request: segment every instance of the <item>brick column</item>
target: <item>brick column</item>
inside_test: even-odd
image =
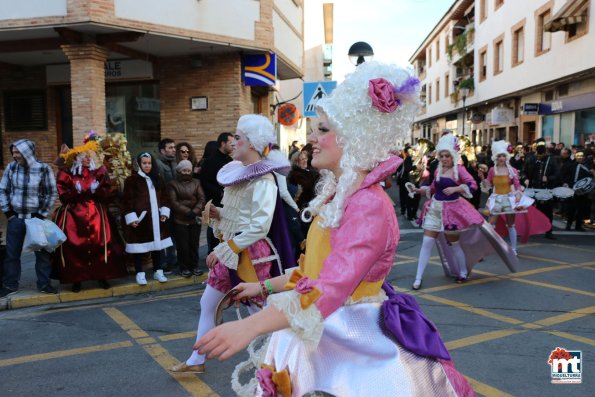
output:
[[[110,50],[95,44],[69,44],[60,46],[70,61],[71,89],[73,124],[73,141],[75,146],[82,144],[83,136],[90,130],[94,130],[100,135],[105,135],[106,129],[105,86],[105,63]]]

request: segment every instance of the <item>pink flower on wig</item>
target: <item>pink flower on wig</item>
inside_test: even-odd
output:
[[[308,293],[314,289],[314,286],[312,280],[308,277],[302,277],[296,284],[295,290],[300,294],[304,294]]]
[[[389,113],[395,111],[400,104],[399,100],[395,98],[395,88],[391,82],[383,78],[377,78],[369,81],[368,94],[372,100],[372,105],[382,112]]]
[[[257,371],[256,376],[260,386],[263,392],[262,397],[276,397],[277,395],[276,387],[272,379],[272,371],[266,368],[262,368]]]

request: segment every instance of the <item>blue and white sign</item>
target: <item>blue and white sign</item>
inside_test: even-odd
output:
[[[276,82],[276,76],[277,70],[276,55],[273,53],[266,53],[262,54],[244,55],[243,60],[243,74],[244,84],[247,86],[273,86]]]
[[[305,117],[316,117],[316,105],[319,100],[331,94],[332,91],[336,88],[337,82],[335,81],[322,81],[318,82],[304,82],[303,87],[304,109],[303,113]]]

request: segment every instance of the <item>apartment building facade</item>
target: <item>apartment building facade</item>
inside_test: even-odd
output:
[[[79,145],[89,129],[102,134],[112,131],[125,132],[132,155],[145,150],[155,152],[159,140],[166,137],[191,143],[199,156],[206,141],[215,139],[220,132],[233,131],[239,115],[254,112],[271,117],[272,90],[270,86],[249,86],[245,84],[243,69],[247,55],[275,56],[276,60],[276,81],[303,77],[303,0],[168,0],[30,0],[25,2],[14,2],[0,9],[0,129],[3,165],[9,161],[8,144],[16,139],[27,138],[37,141],[39,156],[46,161],[53,161],[61,144]],[[264,74],[264,66],[256,65],[257,72]]]
[[[424,105],[414,124],[413,131],[414,138],[438,139],[442,130],[448,128],[468,137],[476,145],[487,145],[494,139],[505,139],[510,142],[531,142],[541,137],[568,145],[581,144],[594,139],[595,129],[595,58],[592,54],[595,43],[595,32],[593,28],[593,2],[589,0],[541,0],[523,1],[501,0],[457,0],[409,59],[422,82],[422,98]]]

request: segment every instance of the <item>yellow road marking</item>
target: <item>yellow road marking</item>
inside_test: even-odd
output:
[[[92,309],[108,307],[114,307],[125,306],[145,303],[164,300],[182,298],[196,296],[201,296],[204,290],[194,290],[179,293],[155,296],[132,301],[115,302],[95,304],[78,306],[74,306],[63,308],[54,309],[42,312],[35,312],[19,313],[4,315],[0,316],[0,320],[5,319],[11,319],[37,316],[48,315],[65,312],[80,310]]]
[[[567,339],[591,345],[591,346],[595,346],[595,340],[585,337],[572,334],[566,332],[558,331],[546,331],[547,333]]]
[[[93,353],[123,348],[132,347],[133,343],[129,341],[119,342],[92,346],[52,352],[17,357],[9,359],[0,360],[0,367],[9,366],[26,363],[72,356],[89,353]]]
[[[524,330],[514,329],[505,329],[503,330],[492,331],[459,339],[455,340],[445,343],[446,347],[450,350],[452,350],[477,344],[497,339],[524,332],[528,332]]]
[[[552,246],[560,247],[572,250],[577,250],[589,252],[595,252],[595,250],[592,250],[584,248],[574,247],[566,245],[558,244],[549,244]]]
[[[141,341],[151,339],[146,332],[141,329],[138,325],[123,313],[116,308],[112,307],[103,309],[119,326],[135,339],[137,343],[141,344],[143,348],[158,364],[166,370],[180,361],[168,353],[169,352],[157,343],[145,344]],[[195,375],[187,374],[171,376],[192,396],[202,397],[219,396],[212,389]]]
[[[524,322],[514,318],[490,312],[486,310],[477,308],[467,304],[443,298],[430,295],[420,294],[419,297],[436,302],[444,304],[450,306],[473,313],[481,316],[493,319],[503,322],[511,324],[516,325],[522,324]]]
[[[177,333],[166,335],[161,336],[158,338],[162,341],[171,341],[184,339],[191,338],[195,338],[196,336],[196,331],[190,331],[192,332],[187,332]]]
[[[542,262],[546,262],[559,264],[570,265],[570,263],[562,261],[551,259],[540,257],[532,256],[523,254],[519,254],[519,257],[528,259],[532,259],[537,260]]]
[[[130,337],[137,339],[149,337],[149,335],[144,331],[122,312],[116,308],[112,307],[102,309],[109,316],[123,329],[127,332]]]
[[[218,397],[219,395],[213,391],[210,387],[201,380],[194,374],[184,374],[180,375],[171,375],[185,390],[189,392],[191,396],[202,397]],[[180,361],[171,355],[170,355],[168,351],[158,344],[143,345],[144,350],[163,368],[166,370]]]
[[[595,293],[590,292],[568,287],[561,286],[537,281],[518,278],[511,278],[513,281],[525,283],[534,285],[547,288],[559,290],[592,297],[595,297]]]
[[[468,380],[475,392],[487,397],[513,397],[515,396],[501,391],[491,386],[487,385],[467,376],[464,377]]]
[[[543,326],[550,326],[574,320],[595,313],[595,306],[591,306],[583,308],[579,309],[576,309],[571,312],[566,313],[559,315],[554,316],[544,319],[533,322]]]

